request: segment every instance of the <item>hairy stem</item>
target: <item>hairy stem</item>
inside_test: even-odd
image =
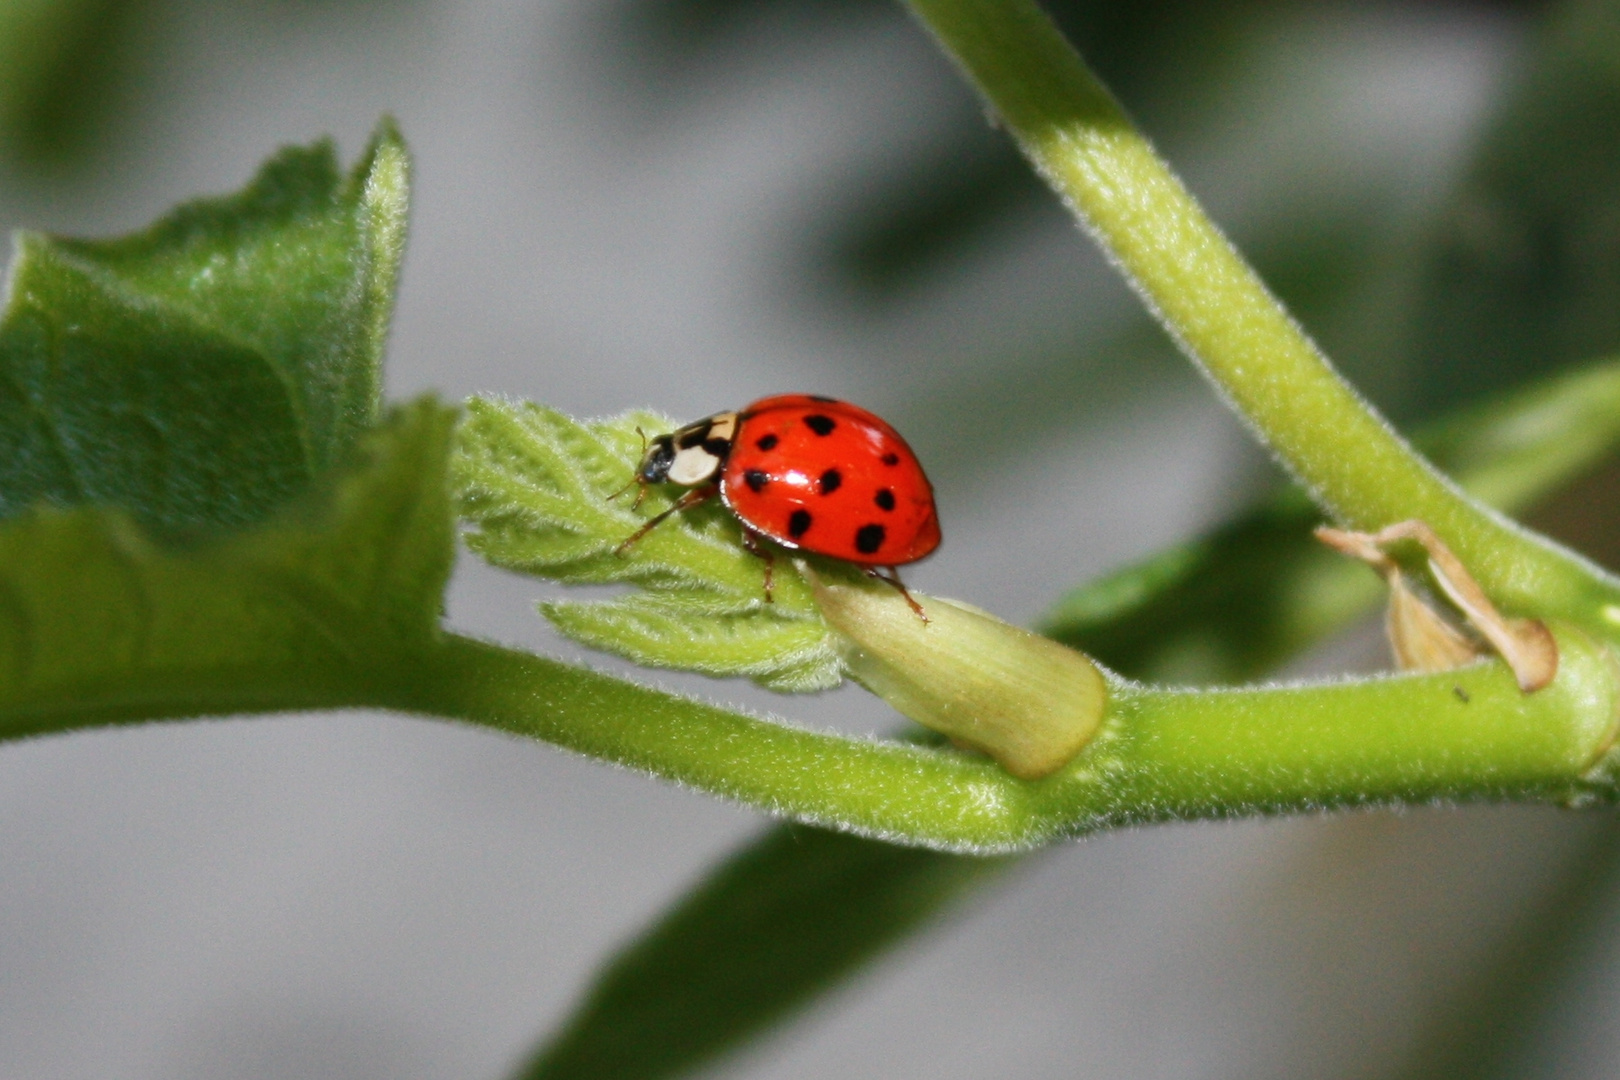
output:
[[[1492,596],[1515,613],[1557,615],[1613,637],[1620,621],[1620,585],[1583,560],[1516,527],[1469,499],[1414,451],[1343,379],[1269,291],[1033,0],[908,0],[909,6],[980,90],[1033,164],[1112,259],[1179,344],[1331,514],[1348,527],[1370,531],[1403,519],[1421,518],[1447,541]]]
[[[1553,685],[1534,695],[1522,694],[1505,665],[1493,662],[1450,673],[1317,685],[1197,692],[1164,690],[1115,681],[1101,735],[1067,767],[1042,781],[1019,781],[991,762],[960,753],[804,731],[724,710],[456,636],[418,666],[419,690],[395,705],[531,736],[805,821],[940,849],[987,852],[1012,850],[1110,825],[1157,820],[1440,798],[1505,797],[1567,800],[1589,789],[1606,794],[1612,783],[1592,770],[1613,741],[1620,687],[1609,651],[1578,632],[1560,631],[1563,664]]]
[[[1612,796],[1615,778],[1593,767],[1611,743],[1620,691],[1611,654],[1577,630],[1564,629],[1558,678],[1538,694],[1522,695],[1504,664],[1492,662],[1445,674],[1316,685],[1194,692],[1158,689],[1113,679],[1099,736],[1068,765],[1040,781],[1019,780],[989,760],[952,750],[818,733],[723,709],[569,665],[455,635],[356,667],[297,673],[173,672],[142,686],[67,687],[8,708],[0,729],[8,737],[148,720],[322,708],[385,708],[455,720],[545,741],[792,818],[915,845],[976,853],[1014,850],[1107,826],[1164,819],[1452,797],[1503,797],[1566,800],[1584,792]]]

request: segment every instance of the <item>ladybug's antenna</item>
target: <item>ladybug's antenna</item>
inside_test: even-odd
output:
[[[638,508],[645,494],[646,484],[642,481],[639,468],[630,482],[607,497],[606,501],[613,501],[626,492],[633,486],[640,485],[637,497],[631,509]],[[637,425],[635,430],[641,440],[641,457],[645,457],[647,445],[647,438],[641,427]]]

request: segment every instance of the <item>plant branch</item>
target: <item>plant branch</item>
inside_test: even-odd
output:
[[[1560,630],[1561,666],[1553,685],[1533,695],[1521,694],[1506,666],[1492,662],[1445,674],[1287,687],[1192,692],[1151,688],[1113,678],[1100,735],[1066,767],[1040,781],[1018,780],[989,760],[947,749],[813,732],[659,691],[565,664],[452,634],[412,649],[325,671],[180,672],[118,688],[63,687],[55,704],[45,692],[9,707],[3,734],[12,736],[149,720],[322,708],[384,708],[451,719],[542,740],[792,818],[915,845],[971,852],[1010,851],[1116,824],[1438,798],[1501,797],[1566,801],[1586,792],[1612,798],[1614,778],[1593,766],[1611,744],[1620,692],[1610,654],[1579,632]]]
[[[1294,810],[1437,798],[1504,797],[1566,801],[1589,792],[1609,795],[1613,781],[1594,767],[1613,741],[1620,689],[1609,652],[1575,630],[1559,631],[1563,662],[1558,679],[1542,693],[1522,695],[1505,665],[1492,662],[1449,673],[1314,685],[1197,692],[1165,690],[1114,680],[1102,734],[1067,767],[1041,781],[1020,781],[989,761],[947,750],[855,739],[787,727],[465,638],[451,637],[415,666],[417,689],[391,704],[537,738],[801,820],[932,848],[983,852],[1013,850],[1111,825],[1269,810]]]
[[[1371,531],[1407,518],[1423,519],[1443,537],[1495,599],[1517,613],[1562,616],[1611,637],[1620,623],[1620,585],[1589,563],[1513,525],[1468,498],[1413,450],[1334,370],[1327,359],[1269,291],[1033,0],[908,0],[910,7],[983,94],[1035,167],[1115,263],[1174,338],[1329,513],[1347,527]]]

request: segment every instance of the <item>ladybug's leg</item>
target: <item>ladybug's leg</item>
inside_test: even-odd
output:
[[[881,573],[878,567],[868,567],[866,571],[867,575],[875,579],[886,582],[898,590],[909,606],[924,623],[928,623],[929,619],[921,606],[912,596],[906,588],[900,578],[896,567],[890,566],[887,574]]]
[[[764,595],[766,603],[773,603],[773,587],[774,553],[760,543],[761,536],[744,525],[742,529],[742,538],[745,548],[751,553],[764,560]]]
[[[607,497],[606,501],[613,501],[634,486],[638,488],[637,495],[631,506],[632,511],[638,509],[645,496],[648,485],[638,475],[623,487]]]
[[[676,513],[700,504],[715,495],[719,489],[714,484],[703,487],[690,489],[671,506],[646,522],[634,533],[615,548],[613,554],[622,556],[626,550],[667,518]]]

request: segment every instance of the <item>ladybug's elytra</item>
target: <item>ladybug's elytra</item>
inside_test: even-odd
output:
[[[620,553],[673,513],[692,507],[717,494],[743,525],[745,543],[766,558],[766,592],[770,592],[770,556],[755,544],[760,535],[788,548],[838,558],[866,567],[875,576],[878,567],[894,568],[924,558],[940,544],[940,534],[931,486],[909,445],[888,423],[865,409],[827,397],[793,394],[764,398],[737,412],[719,413],[649,440],[633,481],[642,487],[667,482],[690,489],[668,510],[656,516],[619,546]],[[895,575],[887,577],[914,604]]]

